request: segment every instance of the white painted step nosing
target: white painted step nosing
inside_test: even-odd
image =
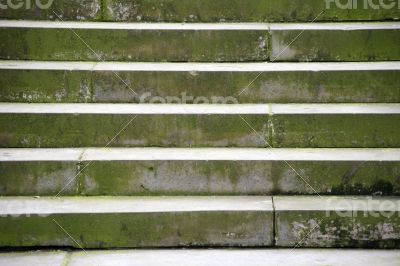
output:
[[[276,211],[341,211],[345,212],[348,211],[373,211],[388,212],[392,211],[396,212],[400,212],[400,197],[373,197],[353,196],[355,197],[347,196],[274,196],[274,207]]]
[[[338,148],[334,149],[326,148],[322,149],[318,148],[293,149],[283,148],[276,149],[258,148],[77,148],[73,149],[67,148],[57,148],[53,149],[43,148],[4,148],[0,150],[0,162],[7,162],[36,161],[66,161],[64,162],[93,161],[317,161],[321,162],[338,161],[369,161],[376,162],[387,161],[400,162],[400,148],[376,148],[370,149]]]
[[[400,104],[395,103],[381,104],[366,103],[364,104],[132,104],[101,104],[97,103],[87,104],[66,104],[50,103],[42,104],[20,103],[0,103],[0,114],[82,114],[139,115],[286,115],[308,115],[327,114],[350,115],[355,114],[364,115],[383,114],[381,115],[396,114],[400,114]]]
[[[272,198],[268,196],[210,196],[196,197],[192,196],[170,197],[116,197],[62,197],[54,198],[44,197],[36,199],[31,197],[4,197],[0,198],[0,216],[32,214],[44,215],[57,214],[68,214],[72,213],[76,214],[97,213],[145,213],[168,212],[194,212],[217,211],[273,211]]]
[[[96,71],[125,72],[129,71],[136,72],[305,72],[334,71],[395,71],[400,70],[400,62],[334,62],[330,63],[326,62],[292,63],[271,63],[267,62],[259,63],[156,63],[134,62],[71,62],[31,61],[0,60],[0,69],[9,70],[56,70],[79,71]]]
[[[0,20],[0,28],[28,28],[51,29],[80,29],[103,30],[216,30],[258,30],[263,31],[310,30],[344,30],[348,31],[355,30],[396,30],[400,29],[400,22],[358,22],[318,23],[317,22],[311,23],[137,23],[115,22],[74,22],[66,21],[62,22],[58,21],[40,21],[18,20]]]
[[[347,266],[351,260],[351,266],[366,266],[370,265],[389,266],[396,266],[400,265],[400,252],[396,250],[326,249],[283,249],[278,249],[179,249],[157,250],[90,250],[74,252],[54,251],[19,252],[17,253],[0,253],[0,264],[9,266],[34,265],[68,266],[97,265],[100,261],[102,265],[137,266],[175,266],[179,265],[192,266],[253,266],[268,265],[291,266],[324,266],[328,265],[333,266]]]
[[[345,196],[234,196],[176,196],[154,197],[116,197],[58,197],[54,198],[48,197],[37,198],[27,197],[0,197],[0,216],[21,215],[27,214],[48,215],[52,214],[121,213],[145,213],[168,212],[193,212],[216,211],[305,211],[361,211],[400,212],[400,199],[395,197],[379,197],[357,196],[353,197]]]

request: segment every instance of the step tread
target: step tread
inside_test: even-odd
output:
[[[172,161],[278,161],[378,161],[400,161],[400,148],[301,148],[296,148],[292,149],[286,148],[269,149],[257,148],[56,148],[52,149],[44,148],[4,148],[0,150],[0,161],[4,162],[21,161],[132,161],[161,161],[165,160]]]
[[[349,31],[354,30],[381,30],[400,29],[400,22],[357,22],[343,23],[339,22],[321,23],[152,23],[102,22],[80,22],[40,21],[18,20],[0,20],[0,27],[7,28],[24,28],[67,29],[108,29],[131,30],[270,30],[274,31],[291,30],[345,30]]]
[[[6,197],[0,198],[0,216],[31,214],[45,215],[58,214],[97,213],[144,213],[167,212],[194,212],[217,211],[272,211],[272,202],[271,197],[266,196],[253,196],[249,197],[245,196],[236,196],[230,197],[218,196],[196,197],[192,196],[176,197],[116,197],[69,197],[55,198],[45,197],[41,198],[23,197]]]
[[[355,211],[359,210],[382,211],[400,211],[400,198],[396,197],[383,197],[385,198],[377,197],[337,196],[322,197],[312,196],[274,196],[274,207],[276,211],[303,211],[336,210],[340,211],[341,210],[345,211],[350,210]]]
[[[184,115],[195,114],[262,114],[268,115],[293,114],[358,114],[400,114],[400,104],[396,103],[380,103],[332,104],[334,103],[326,104],[128,104],[90,103],[28,103],[0,103],[0,114],[130,114],[134,115],[151,114],[180,114]]]
[[[200,72],[251,72],[255,71],[266,72],[283,72],[318,71],[379,71],[400,70],[400,62],[390,62],[386,61],[380,62],[310,62],[304,63],[300,62],[290,63],[269,62],[255,63],[250,62],[246,63],[192,63],[188,62],[180,63],[157,62],[153,63],[139,62],[85,62],[81,61],[77,62],[59,61],[60,62],[48,61],[5,60],[0,60],[0,69],[9,70],[53,70],[88,71],[134,71],[147,72],[151,71],[164,72],[189,72],[193,71]]]
[[[27,265],[61,266],[88,265],[95,265],[100,262],[104,265],[135,265],[139,266],[178,265],[198,266],[213,265],[223,266],[226,265],[244,265],[248,266],[269,265],[293,266],[291,265],[304,266],[314,265],[317,266],[323,266],[327,265],[336,266],[343,266],[348,265],[349,261],[355,266],[375,265],[388,266],[397,266],[400,262],[400,252],[393,250],[361,250],[325,249],[265,249],[241,250],[237,249],[201,250],[127,250],[105,251],[105,250],[73,252],[55,251],[51,252],[47,251],[8,253],[4,253],[0,254],[0,264],[12,266]]]

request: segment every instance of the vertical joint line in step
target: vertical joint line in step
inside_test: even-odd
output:
[[[272,232],[273,236],[272,243],[272,247],[276,247],[276,213],[274,201],[274,197],[272,195],[271,199],[272,199],[273,217],[273,228]]]
[[[78,191],[78,195],[81,195],[83,185],[82,183],[83,181],[81,177],[82,172],[85,167],[83,161],[83,157],[86,151],[86,147],[84,150],[83,148],[79,156],[77,166],[77,172],[75,177],[77,180],[78,188],[77,186]]]

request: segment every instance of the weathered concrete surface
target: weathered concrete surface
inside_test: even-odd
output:
[[[1,42],[0,47],[0,59],[28,60],[103,61],[130,61],[157,62],[172,61],[179,62],[196,61],[200,62],[209,61],[213,62],[234,61],[264,61],[268,59],[267,44],[267,28],[263,30],[218,30],[195,30],[131,29],[74,29],[66,28],[60,29],[49,27],[45,28],[1,28],[0,35]],[[84,43],[80,38],[86,41]]]
[[[42,252],[0,253],[0,264],[4,265],[15,266],[34,265],[38,264],[43,265],[68,266],[97,265],[100,261],[102,265],[141,266],[159,266],[160,264],[168,266],[184,265],[193,266],[210,266],[208,265],[229,266],[236,265],[259,266],[260,264],[290,266],[324,266],[328,265],[335,266],[347,266],[350,260],[353,266],[377,265],[386,266],[397,266],[400,262],[400,256],[398,251],[394,250],[358,250],[312,249],[284,249],[240,250],[236,249],[214,250],[209,249],[205,250],[180,250],[125,250],[103,251],[69,252]],[[70,257],[65,260],[65,264],[55,261],[56,257],[61,257],[67,255]],[[49,264],[45,264],[44,258],[49,258]],[[54,260],[50,259],[54,256]]]
[[[0,227],[1,234],[0,241],[1,247],[58,246],[68,246],[89,248],[158,247],[211,246],[272,246],[273,215],[271,197],[205,197],[191,198],[187,197],[167,198],[74,198],[57,199],[43,198],[39,199],[23,198],[6,198],[0,199],[1,208]]]
[[[70,162],[64,161],[55,162],[41,161],[34,162],[30,161],[20,162],[10,162],[0,161],[0,195],[17,195],[21,196],[42,195],[54,195],[63,189],[63,195],[77,195],[79,192],[79,179],[74,178],[78,173],[78,162]]]
[[[397,198],[368,198],[318,197],[314,197],[274,197],[276,233],[276,245],[283,247],[293,246],[297,245],[300,247],[327,247],[400,248],[400,200]]]
[[[342,21],[399,19],[400,16],[398,8],[374,10],[369,8],[364,9],[362,5],[363,0],[358,0],[358,8],[351,10],[340,8],[334,4],[327,6],[325,1],[304,0],[300,1],[282,0],[221,0],[217,1],[213,0],[193,1],[165,0],[141,0],[137,1],[121,0],[106,0],[107,6],[104,19],[114,21],[158,21],[181,22],[218,22],[233,21],[237,22],[250,21],[257,22],[270,21]]]
[[[73,20],[82,21],[101,20],[102,16],[101,4],[102,0],[70,0],[66,1],[60,0],[38,0],[16,1],[2,0],[1,3],[4,8],[0,8],[0,19],[37,20]]]
[[[196,114],[186,113],[183,108],[178,114],[161,114],[169,105],[154,105],[154,114],[135,113],[133,105],[131,114],[126,113],[126,105],[107,106],[111,114],[83,113],[86,109],[79,105],[73,106],[55,105],[46,109],[49,105],[15,105],[13,109],[27,107],[27,113],[13,113],[11,106],[3,104],[0,119],[0,124],[4,125],[0,131],[1,147],[6,148],[20,147],[29,148],[38,148],[87,147],[102,147],[107,144],[112,147],[240,147],[313,148],[395,148],[400,147],[400,139],[398,135],[400,131],[400,115],[395,113],[398,107],[386,104],[388,112],[392,109],[394,113],[381,113],[378,106],[370,108],[373,113],[347,114],[329,114],[331,109],[327,108],[316,109],[316,113],[277,114],[269,115],[268,110],[268,105],[259,105],[266,111],[255,114],[244,114],[236,113],[235,107],[227,108],[223,105],[219,106],[221,110],[225,107],[226,113],[222,114],[215,112]],[[123,129],[116,139],[112,138]],[[124,110],[119,115],[119,106]],[[91,105],[98,109],[101,105]],[[53,110],[59,113],[46,113]],[[67,113],[66,107],[73,111]],[[64,109],[57,110],[57,106]],[[295,112],[304,112],[299,109]],[[197,108],[192,104],[193,109]],[[112,115],[113,110],[117,111]],[[336,107],[341,108],[341,104]]]
[[[400,19],[400,15],[396,3],[393,8],[388,8],[378,5],[378,9],[374,9],[370,6],[364,7],[364,0],[358,0],[356,8],[345,4],[348,2],[338,2],[344,6],[341,8],[333,2],[329,4],[325,1],[304,0],[300,1],[282,0],[200,0],[191,1],[169,0],[100,0],[70,1],[66,2],[61,0],[47,1],[40,1],[44,6],[49,2],[49,7],[41,8],[32,0],[27,3],[32,3],[29,8],[24,2],[21,8],[16,9],[11,7],[0,10],[0,19],[57,20],[59,15],[63,20],[83,20],[90,21],[94,20],[113,21],[158,22],[245,22],[284,21],[288,22],[295,21],[356,21]],[[5,0],[0,3],[6,5]],[[10,2],[16,4],[19,2]]]
[[[33,265],[54,266],[66,266],[68,253],[61,251],[33,251],[29,252],[18,252],[0,253],[0,265],[15,266]]]
[[[344,28],[343,30],[305,30],[301,29],[281,30],[271,30],[271,52],[270,59],[273,61],[335,61],[373,61],[386,60],[391,61],[396,60],[400,60],[400,52],[397,48],[400,38],[399,29],[382,30],[357,29],[353,30]]]
[[[281,195],[296,194],[313,195],[317,194],[332,195],[400,195],[400,169],[399,156],[393,152],[393,158],[386,157],[390,150],[363,150],[352,153],[352,149],[321,150],[313,149],[303,152],[299,149],[207,149],[161,149],[154,148],[134,149],[81,149],[80,157],[73,161],[55,157],[53,162],[45,159],[43,153],[46,149],[32,149],[30,153],[25,149],[5,149],[1,159],[0,196],[40,195],[38,196],[68,195],[106,196],[113,195],[127,196],[134,195],[152,196],[157,195]],[[55,149],[49,149],[48,154],[55,154]]]
[[[271,174],[272,163],[267,161],[252,161],[248,162],[232,161],[210,161],[206,162],[189,160],[187,161],[150,161],[140,162],[136,161],[108,162],[102,162],[98,161],[94,162],[81,173],[79,177],[81,181],[83,195],[217,195],[271,195],[274,190],[273,178]]]
[[[303,194],[312,194],[337,195],[400,195],[400,164],[396,162],[364,162],[356,158],[351,162],[340,162],[336,161],[327,162],[315,161],[303,162],[289,161],[289,166],[284,162],[274,162],[272,168],[272,172],[274,187],[274,194],[286,195],[290,194],[294,195]],[[292,166],[297,172],[293,171]]]
[[[273,147],[282,147],[333,148],[338,147],[342,148],[367,147],[369,148],[400,147],[400,139],[398,133],[400,130],[400,115],[382,114],[359,115],[355,114],[340,115],[334,114],[322,115],[324,114],[306,114],[280,115],[278,114],[269,119],[273,129],[272,144]]]
[[[78,64],[41,62],[37,63],[12,61],[0,61],[0,100],[4,102],[55,103],[126,103],[130,102],[139,103],[178,101],[184,103],[212,102],[215,98],[217,103],[288,103],[292,102],[303,103],[340,103],[344,102],[371,103],[377,102],[388,103],[400,102],[400,67],[395,64],[390,69],[385,69],[386,63],[373,64],[367,63],[333,64],[323,71],[319,68],[326,66],[312,63],[313,69],[295,70],[307,66],[301,63],[290,64],[285,67],[280,63],[260,65],[256,63],[240,64],[241,71],[229,70],[238,66],[230,63],[223,71],[219,71],[220,64],[205,65],[184,63],[177,66],[165,63],[152,65],[153,71],[138,63],[121,64],[116,62],[95,64],[80,62]],[[261,71],[262,73],[254,82],[249,84]],[[177,71],[167,71],[175,67]],[[283,68],[275,72],[273,68]],[[138,70],[129,70],[129,66]],[[338,72],[341,67],[346,69]],[[120,71],[124,66],[126,71]],[[96,70],[102,66],[103,70]]]
[[[139,115],[113,140],[114,136],[124,128],[136,115],[94,115],[86,114],[76,115],[16,114],[1,114],[0,119],[0,124],[4,125],[0,131],[1,147],[40,147],[44,148],[79,147],[104,147],[108,142],[110,147],[149,147],[153,146],[162,147],[266,147],[263,137],[268,138],[267,125],[268,119],[266,115],[241,115],[258,133],[257,135],[246,125],[238,115],[187,115],[183,114],[173,115]]]

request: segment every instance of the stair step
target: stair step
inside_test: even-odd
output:
[[[384,266],[397,266],[400,262],[400,256],[398,251],[394,250],[373,250],[299,249],[253,249],[241,250],[235,249],[223,250],[219,249],[195,250],[173,250],[122,250],[108,251],[104,250],[79,252],[45,251],[10,253],[6,253],[0,254],[0,264],[11,266],[38,265],[49,266],[58,266],[97,265],[100,261],[102,265],[139,266],[157,266],[161,265],[170,266],[182,265],[193,266],[230,266],[234,265],[257,266],[261,265],[300,266],[324,266],[328,265],[333,266],[346,266],[350,260],[352,265],[357,266],[377,265]]]
[[[0,147],[7,148],[15,147],[40,148],[86,147],[85,146],[101,147],[107,144],[113,147],[145,147],[149,146],[166,147],[282,147],[325,148],[345,147],[352,148],[400,148],[400,139],[398,135],[400,128],[400,104],[218,104],[197,104],[193,105],[177,104],[46,104],[0,103],[0,123],[4,125],[0,132],[2,140]],[[116,139],[112,138],[120,131]]]
[[[178,62],[187,61],[208,62],[279,61],[372,61],[400,60],[400,52],[396,44],[400,42],[400,22],[360,23],[305,23],[287,24],[257,23],[215,24],[141,23],[63,22],[19,21],[4,21],[0,22],[0,37],[3,41],[0,47],[0,58],[20,60],[115,61],[173,61]]]
[[[0,61],[0,102],[66,102],[77,103],[82,102],[105,103],[109,102],[120,103],[134,102],[138,103],[167,102],[194,103],[198,102],[221,103],[264,103],[268,102],[281,103],[295,102],[300,103],[352,102],[391,103],[400,102],[400,62],[377,62],[299,63],[166,63],[80,62],[22,61]]]
[[[7,59],[25,60],[110,61],[173,61],[177,62],[192,61],[206,62],[241,61],[264,61],[268,59],[267,44],[268,25],[260,24],[180,24],[158,23],[154,24],[138,23],[104,23],[58,22],[9,21],[0,21],[0,38],[4,40],[0,47],[0,59]]]
[[[0,149],[0,196],[41,195],[145,195],[252,195],[297,194],[400,195],[400,186],[398,180],[400,173],[400,149],[257,149],[235,148],[191,148],[185,149],[163,148],[86,148],[82,149]]]
[[[90,197],[82,198],[77,197],[67,198],[43,198],[37,199],[18,197],[16,198],[0,198],[0,229],[1,233],[0,246],[5,247],[66,246],[90,248],[157,247],[192,246],[271,246],[273,236],[273,214],[271,197],[161,197],[151,198],[147,197],[139,198],[131,197],[121,198],[117,197],[103,198]]]
[[[299,196],[283,197],[254,197],[112,197],[108,198],[90,197],[42,198],[10,197],[0,198],[0,230],[2,234],[0,247],[25,247],[48,246],[87,248],[164,247],[200,246],[262,247],[275,246],[273,236],[278,247],[337,247],[400,248],[400,202],[399,198],[382,197],[378,198],[368,197],[305,197]]]
[[[276,212],[275,220],[276,228],[276,245],[283,247],[293,246],[298,245],[302,247],[343,247],[384,248],[400,248],[400,198],[365,198],[355,197],[351,198],[341,197],[274,197],[274,208]]]
[[[141,1],[111,0],[104,1],[98,0],[88,0],[82,1],[74,0],[66,2],[57,0],[50,2],[52,4],[47,7],[47,2],[41,1],[45,5],[43,9],[33,1],[25,3],[32,3],[30,5],[14,2],[15,5],[21,4],[21,8],[14,8],[10,7],[0,9],[0,18],[7,19],[17,19],[56,20],[60,18],[66,20],[88,21],[93,20],[151,22],[157,21],[174,22],[211,22],[234,21],[252,21],[256,22],[269,21],[336,21],[379,20],[400,19],[397,3],[388,2],[381,5],[376,2],[366,2],[362,0],[356,1],[357,5],[353,6],[354,1],[346,2],[324,1],[305,0],[300,2],[294,2],[290,0],[217,0],[186,1],[174,0],[145,0]]]

